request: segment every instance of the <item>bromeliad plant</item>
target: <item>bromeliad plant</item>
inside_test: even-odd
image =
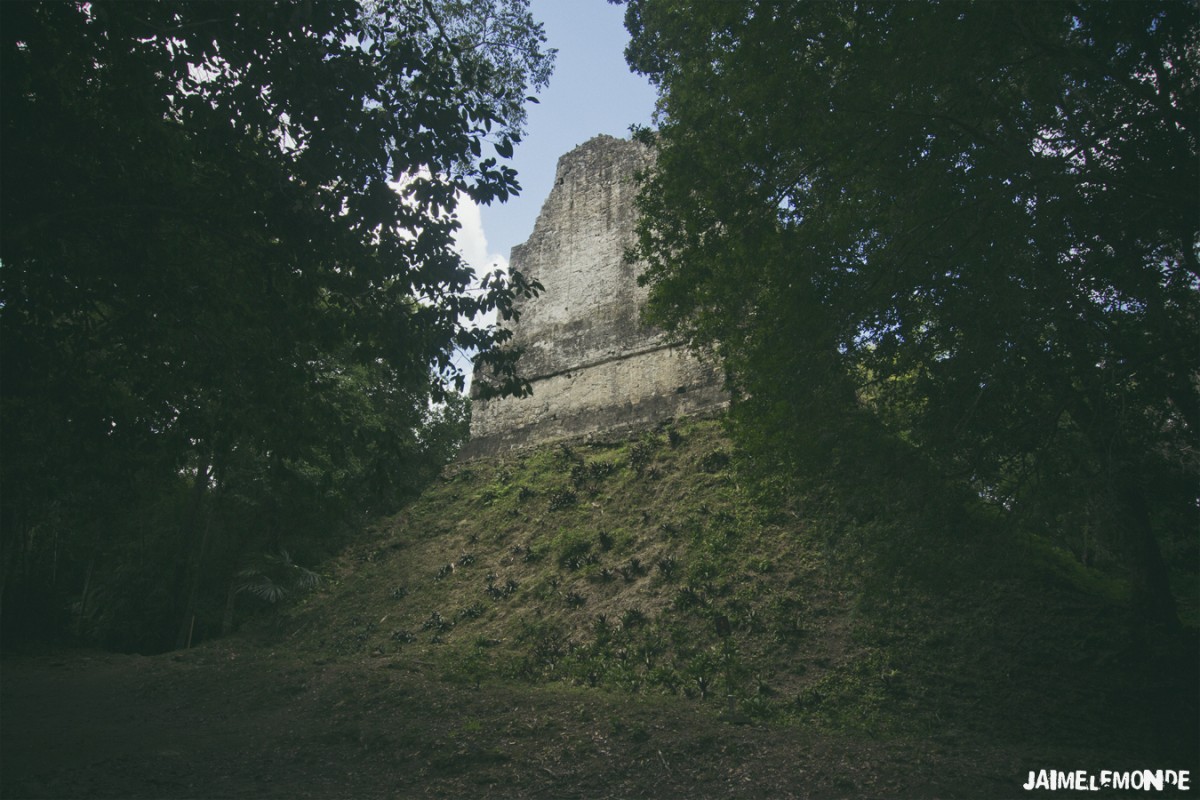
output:
[[[256,563],[239,571],[236,578],[236,594],[249,594],[269,604],[274,605],[291,596],[304,593],[313,589],[320,583],[321,575],[293,561],[287,550],[280,550],[278,554],[263,554]]]

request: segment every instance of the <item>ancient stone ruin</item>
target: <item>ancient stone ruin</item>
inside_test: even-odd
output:
[[[651,155],[642,144],[600,135],[559,158],[555,184],[542,209],[529,240],[512,249],[510,265],[544,284],[545,292],[521,306],[522,317],[514,327],[513,346],[522,348],[521,372],[531,380],[534,393],[528,398],[474,399],[471,440],[462,454],[467,457],[493,454],[524,445],[646,427],[669,417],[713,411],[728,404],[717,373],[659,330],[643,325],[639,318],[646,291],[637,285],[638,266],[625,262],[624,252],[634,241],[636,172],[649,166]]]

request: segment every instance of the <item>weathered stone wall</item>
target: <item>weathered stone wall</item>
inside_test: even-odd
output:
[[[641,144],[600,135],[560,158],[554,186],[541,211],[530,239],[512,250],[510,265],[542,283],[546,292],[524,304],[521,319],[514,327],[513,345],[524,349],[520,370],[532,380],[533,396],[473,402],[472,439],[463,454],[468,457],[493,453],[521,445],[647,426],[667,417],[719,408],[727,402],[714,370],[665,338],[664,333],[639,322],[646,291],[637,286],[637,267],[624,261],[624,252],[633,242],[636,219],[634,173],[650,165],[650,154]]]

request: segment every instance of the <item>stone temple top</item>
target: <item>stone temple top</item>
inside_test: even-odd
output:
[[[545,292],[523,304],[511,345],[524,349],[519,368],[533,386],[530,398],[474,399],[470,443],[463,449],[465,458],[493,454],[519,446],[649,426],[665,418],[722,408],[728,400],[714,371],[656,329],[642,325],[639,314],[647,292],[637,285],[638,266],[625,262],[624,251],[634,243],[637,215],[635,173],[651,166],[651,154],[642,144],[599,135],[559,159],[555,183],[527,242],[512,249],[510,265],[543,284]]]

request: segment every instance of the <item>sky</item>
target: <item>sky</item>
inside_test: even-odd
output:
[[[549,46],[558,49],[555,68],[548,87],[538,97],[540,103],[529,105],[525,139],[517,146],[509,164],[517,171],[522,193],[503,204],[461,209],[459,247],[479,275],[507,265],[511,248],[529,238],[539,212],[552,187],[557,158],[600,133],[628,138],[631,124],[649,125],[657,96],[646,78],[630,73],[623,56],[628,36],[623,26],[624,7],[611,5],[605,0],[530,0],[532,16],[544,24]]]

